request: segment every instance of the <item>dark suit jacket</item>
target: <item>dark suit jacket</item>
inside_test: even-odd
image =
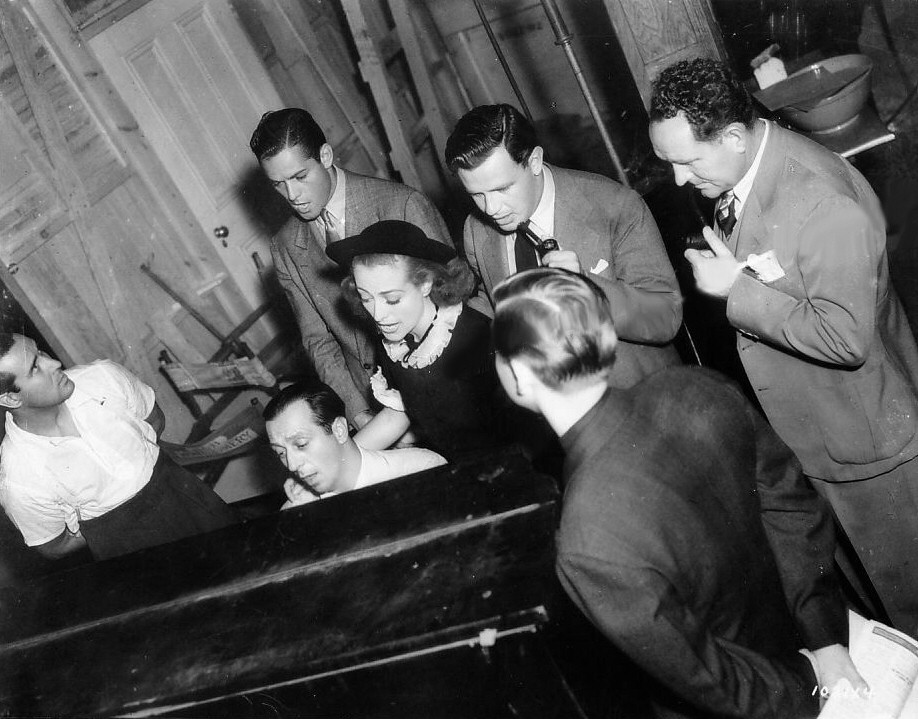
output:
[[[740,276],[728,296],[727,317],[738,333],[738,350],[747,375],[773,427],[798,456],[808,475],[831,481],[844,481],[877,476],[918,455],[918,353],[901,304],[889,282],[884,218],[876,196],[862,175],[843,159],[804,137],[772,124],[759,170],[728,245],[740,260],[772,249],[787,276],[766,284],[745,273]]]
[[[606,177],[551,166],[556,188],[554,226],[560,249],[576,251],[586,275],[600,286],[609,298],[616,331],[621,339],[611,381],[614,386],[627,387],[661,367],[679,362],[678,355],[670,343],[679,329],[682,319],[681,294],[658,229],[646,205],[637,193]],[[464,229],[465,255],[482,281],[491,307],[469,304],[480,311],[493,314],[493,287],[509,275],[504,235],[485,216],[475,213],[467,218]]]
[[[324,234],[315,222],[305,222],[294,215],[272,240],[272,253],[278,278],[295,313],[305,349],[322,381],[335,390],[344,401],[349,419],[370,407],[369,377],[375,369],[375,344],[372,324],[358,319],[342,297],[340,283],[344,275],[338,266],[324,254]],[[446,226],[439,213],[423,194],[402,184],[360,175],[343,170],[346,176],[345,213],[345,228],[348,235],[356,234],[377,221],[388,219],[405,220],[419,226],[430,237],[452,246]]]
[[[815,677],[808,660],[796,651],[802,646],[813,649],[847,641],[846,614],[832,570],[834,543],[831,520],[821,499],[802,475],[799,463],[735,386],[708,369],[681,367],[662,370],[626,392],[613,389],[560,439],[567,454],[565,467],[566,487],[558,539],[557,572],[566,590],[595,626],[663,687],[652,699],[671,716],[793,719],[816,714]]]

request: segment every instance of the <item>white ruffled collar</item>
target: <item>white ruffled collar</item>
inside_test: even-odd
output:
[[[389,358],[405,367],[417,369],[426,367],[434,363],[440,356],[451,340],[453,330],[463,309],[463,303],[450,306],[439,308],[430,328],[421,343],[412,351],[404,338],[396,342],[383,341],[383,346]]]

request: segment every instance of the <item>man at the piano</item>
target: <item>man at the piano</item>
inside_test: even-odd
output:
[[[265,406],[264,417],[270,445],[292,476],[285,481],[284,489],[288,499],[281,509],[286,509],[320,499],[421,471],[444,464],[444,458],[430,450],[413,447],[375,451],[363,449],[350,437],[343,401],[331,388],[317,380],[306,380],[286,387]]]

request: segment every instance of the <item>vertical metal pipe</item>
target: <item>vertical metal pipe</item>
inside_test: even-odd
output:
[[[625,169],[612,142],[612,140],[602,119],[597,105],[571,45],[571,35],[568,31],[559,11],[555,0],[540,0],[556,38],[555,43],[563,48],[586,101],[590,112],[598,128],[603,142],[619,176],[621,182],[626,186],[630,186]]]
[[[519,102],[522,110],[529,121],[533,121],[531,113],[519,87],[494,34],[490,23],[485,14],[482,6],[480,0],[473,0],[476,9],[493,48]]]

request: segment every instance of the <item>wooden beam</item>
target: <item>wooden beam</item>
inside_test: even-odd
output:
[[[408,0],[389,0],[389,5],[421,104],[426,125],[434,145],[436,160],[444,176],[449,176],[444,161],[446,143],[451,130],[447,125],[438,97],[431,78],[430,66],[432,59],[425,58],[408,5]]]
[[[74,86],[125,161],[144,183],[152,204],[178,241],[175,253],[196,259],[191,263],[176,263],[177,267],[188,273],[191,285],[210,281],[222,271],[222,262],[213,255],[205,257],[202,249],[211,246],[191,210],[158,157],[143,136],[136,120],[112,85],[104,71],[58,5],[57,0],[30,0],[24,10],[35,27],[40,29],[47,43],[69,67]]]
[[[373,130],[364,119],[368,113],[362,99],[352,86],[343,80],[341,68],[332,65],[327,53],[323,52],[323,41],[314,30],[312,25],[301,5],[282,2],[278,0],[263,0],[270,10],[262,16],[262,22],[274,24],[279,33],[294,38],[302,54],[310,60],[319,76],[341,109],[373,164],[376,176],[385,178],[389,175],[384,147]]]
[[[25,314],[54,352],[57,358],[66,366],[74,365],[74,359],[49,323],[45,319],[28,295],[22,291],[14,276],[18,268],[14,266],[10,270],[0,261],[0,283],[10,292]],[[15,331],[16,328],[5,327],[4,331]]]
[[[104,249],[91,240],[91,233],[86,221],[86,212],[90,206],[85,186],[75,164],[51,99],[36,78],[27,43],[30,31],[38,32],[22,15],[18,7],[5,3],[0,3],[0,28],[9,47],[13,61],[49,155],[54,174],[58,176],[58,186],[62,197],[70,210],[77,236],[88,259],[89,280],[98,287],[103,297],[117,297],[118,285],[107,272],[96,272],[95,267],[107,267]],[[117,323],[112,315],[110,303],[106,303],[106,317],[108,321],[103,324],[123,353],[131,344],[120,339]],[[112,359],[125,361],[123,356]]]
[[[708,0],[603,0],[605,6],[625,57],[645,106],[649,107],[651,83],[661,69],[678,60],[701,56],[725,59],[726,55],[720,30]]]
[[[89,206],[86,190],[74,163],[52,102],[36,78],[27,43],[29,28],[17,8],[7,3],[0,3],[0,29],[9,48],[14,65],[37,124],[54,171],[54,177],[52,181],[59,190],[60,194],[75,215],[80,214]]]
[[[363,77],[370,87],[391,146],[390,156],[394,168],[399,172],[404,183],[419,189],[423,187],[413,151],[403,128],[407,126],[409,118],[404,117],[399,111],[385,66],[375,41],[370,33],[365,15],[360,0],[341,0],[360,56],[359,66]]]

